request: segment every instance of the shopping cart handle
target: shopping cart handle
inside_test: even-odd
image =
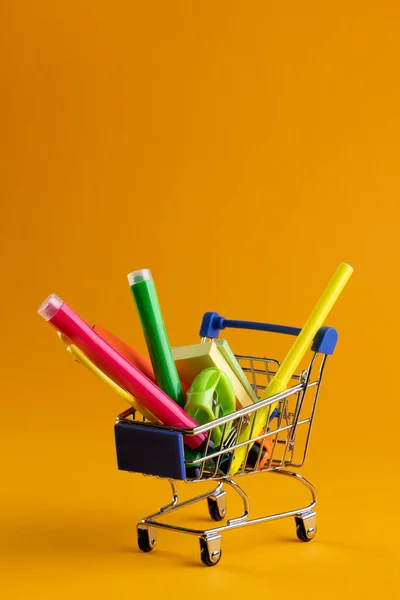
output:
[[[293,327],[264,323],[238,320],[230,320],[226,319],[215,312],[206,312],[203,317],[200,329],[200,337],[217,339],[221,330],[230,328],[265,331],[295,336],[299,335],[301,329]],[[333,328],[324,326],[320,328],[314,339],[312,347],[312,351],[325,354],[333,354],[338,338],[338,332]]]

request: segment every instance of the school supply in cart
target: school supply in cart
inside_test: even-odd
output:
[[[128,274],[128,280],[142,326],[149,354],[158,386],[171,398],[183,408],[185,404],[185,400],[182,388],[172,354],[153,278],[149,269],[141,269]]]
[[[130,363],[136,367],[145,375],[154,382],[156,382],[156,380],[151,362],[148,358],[140,353],[125,342],[99,324],[95,324],[93,328],[105,341],[127,359]],[[181,381],[181,385],[185,396],[189,386],[187,383]]]
[[[216,340],[216,345],[218,349],[247,392],[252,401],[256,402],[258,399],[252,387],[237,359],[235,355],[232,351],[227,340],[222,339],[220,340]]]
[[[137,351],[125,342],[99,324],[95,324],[93,328],[105,341],[123,356],[133,365],[140,370],[143,374],[154,382],[156,382],[153,368],[150,359]]]
[[[260,441],[255,442],[251,447],[246,458],[246,467],[261,468],[272,455],[275,439],[273,436],[273,431],[270,435],[271,427],[267,427],[266,432],[266,436]],[[275,419],[280,417],[280,412],[278,408],[275,408],[272,413],[269,419],[269,424]],[[261,451],[259,450],[261,445]]]
[[[212,367],[218,368],[225,372],[231,381],[233,386],[236,398],[236,407],[239,408],[253,405],[253,400],[229,365],[219,350],[214,341],[209,342],[176,347],[172,348],[172,353],[179,376],[183,381],[192,382],[198,374],[207,368]]]
[[[312,342],[314,338],[346,284],[354,269],[345,263],[341,263],[326,288],[310,316],[278,370],[276,374],[268,386],[262,400],[272,397],[284,391],[288,383]],[[271,404],[255,414],[248,424],[244,426],[239,435],[238,443],[242,444],[251,439],[253,434],[257,435],[261,430],[267,426],[269,415],[276,405]],[[247,454],[253,444],[249,444],[238,448],[234,453],[230,469],[230,474],[235,474],[246,460]]]

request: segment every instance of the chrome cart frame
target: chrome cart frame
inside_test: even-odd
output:
[[[191,429],[177,429],[147,422],[139,417],[132,407],[118,416],[116,427],[123,426],[125,434],[134,439],[135,427],[144,437],[140,438],[141,456],[145,456],[143,446],[143,439],[150,444],[158,443],[163,431],[177,436],[185,468],[184,475],[161,475],[169,481],[172,491],[172,501],[140,521],[137,526],[139,548],[146,553],[153,550],[156,544],[156,529],[163,529],[198,536],[200,541],[200,558],[206,566],[215,566],[221,558],[221,534],[234,529],[294,516],[297,536],[303,543],[312,540],[316,533],[316,493],[312,484],[292,469],[302,467],[306,459],[324,369],[328,355],[333,353],[337,339],[337,330],[325,327],[320,330],[314,341],[311,358],[307,369],[292,377],[293,386],[283,392],[207,424]],[[250,519],[250,503],[249,498],[235,479],[241,476],[266,472],[287,477],[297,481],[309,490],[311,497],[308,505],[277,513]],[[219,526],[202,529],[178,526],[163,522],[161,518],[173,512],[206,499],[210,516],[216,522],[226,519],[227,506],[225,486],[233,490],[243,501],[243,510],[240,515],[230,518]],[[279,366],[279,361],[274,359],[237,355],[238,360],[259,399],[264,392]],[[228,327],[237,327],[297,335],[300,329],[239,321],[227,321],[215,313],[205,313],[201,329],[202,341],[218,337],[219,330]],[[117,452],[120,468],[159,476],[156,467],[129,462],[139,455],[119,440],[116,428]],[[179,503],[176,479],[191,483],[213,481],[217,484],[212,490]],[[183,436],[203,434],[207,436],[195,461],[186,459],[183,453]],[[246,447],[246,457],[238,471],[233,476],[229,474],[234,450],[242,446]],[[254,416],[260,409],[268,412],[264,429],[260,432],[253,432]],[[222,427],[222,441],[219,447],[214,449],[211,442],[211,435],[214,427]],[[246,424],[250,429],[249,438],[244,442],[238,443],[239,433]],[[266,461],[262,461],[265,438],[270,438]],[[256,454],[249,461],[249,451],[253,444],[257,444]],[[123,463],[122,454],[129,457],[128,464]]]

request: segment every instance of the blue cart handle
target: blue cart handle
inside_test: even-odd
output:
[[[229,320],[221,316],[215,312],[206,312],[203,317],[200,329],[200,336],[203,338],[210,338],[217,339],[221,330],[229,328],[252,330],[256,330],[295,336],[299,335],[301,329],[299,328],[265,323],[237,320]],[[312,347],[312,351],[325,354],[333,354],[338,338],[338,334],[336,329],[328,327],[321,327],[314,339]]]

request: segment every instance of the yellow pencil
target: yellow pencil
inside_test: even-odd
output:
[[[341,263],[332,278],[286,357],[280,366],[275,376],[268,386],[262,400],[273,396],[284,391],[313,340],[319,329],[322,325],[353,272],[353,268],[345,263]],[[272,404],[254,413],[249,424],[244,427],[238,437],[238,444],[243,443],[250,439],[251,431],[256,437],[266,424],[269,415],[277,404]],[[247,444],[235,450],[230,467],[229,474],[234,475],[240,468],[246,457],[247,449],[251,444]]]

